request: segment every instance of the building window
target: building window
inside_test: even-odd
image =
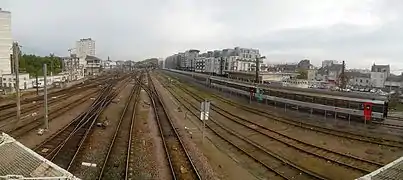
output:
[[[363,82],[361,78],[360,81],[361,84]]]
[[[369,83],[369,80],[366,80],[366,83]]]

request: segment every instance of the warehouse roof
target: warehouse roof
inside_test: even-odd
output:
[[[403,157],[400,158],[388,164],[381,168],[376,170],[371,173],[357,179],[358,180],[399,180],[403,179]]]
[[[0,136],[0,179],[4,178],[7,179],[13,176],[25,177],[26,178],[31,177],[35,177],[40,179],[48,177],[57,177],[58,179],[75,180],[80,180],[67,171],[59,167],[50,161],[39,155],[30,149],[26,147],[8,135],[3,132]]]

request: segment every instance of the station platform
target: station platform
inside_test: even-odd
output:
[[[55,179],[62,180],[81,180],[72,174],[65,170],[26,147],[7,134],[3,133],[0,136],[0,179],[10,180],[13,179],[47,179],[51,180]]]
[[[383,167],[376,170],[371,173],[357,179],[355,180],[402,180],[403,178],[403,157],[401,157]]]

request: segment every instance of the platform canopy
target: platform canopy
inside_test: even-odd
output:
[[[400,158],[376,170],[371,173],[357,179],[358,180],[403,180],[403,157]]]
[[[48,160],[23,145],[10,136],[4,133],[0,134],[0,179],[49,179],[72,180],[80,180],[77,177]]]

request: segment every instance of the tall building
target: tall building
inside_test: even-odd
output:
[[[87,55],[90,56],[95,56],[96,53],[95,48],[95,41],[90,38],[86,38],[88,39],[80,39],[80,40],[76,42],[76,54],[80,59],[80,64],[85,63],[85,61],[81,61],[81,60],[85,60],[85,58]]]
[[[3,11],[0,7],[0,76],[3,74],[10,74],[11,72],[11,66],[10,55],[12,52],[12,42],[13,42],[11,30],[11,13],[7,11]]]

